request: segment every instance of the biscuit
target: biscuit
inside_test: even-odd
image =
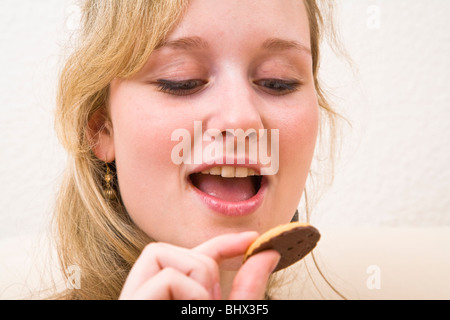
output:
[[[290,266],[303,258],[313,250],[320,239],[320,234],[318,230],[312,226],[305,223],[295,222],[278,226],[270,230],[263,234],[254,241],[247,250],[244,256],[244,262],[253,255],[265,250],[275,250],[279,252],[281,256],[278,264],[273,272],[276,272]]]

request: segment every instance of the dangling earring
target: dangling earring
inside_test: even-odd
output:
[[[298,222],[299,220],[299,213],[297,209],[291,221],[292,222]]]
[[[103,190],[104,196],[107,200],[113,200],[116,196],[116,194],[111,185],[111,183],[113,179],[110,168],[109,169],[108,163],[105,162],[106,168],[106,173],[104,177],[105,185],[105,189]]]

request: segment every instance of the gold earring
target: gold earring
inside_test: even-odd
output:
[[[108,165],[109,164],[105,162],[106,166],[106,173],[104,177],[105,185],[105,189],[103,190],[104,196],[107,200],[113,200],[116,196],[115,192],[112,187],[111,184],[113,177],[111,173],[111,171]]]

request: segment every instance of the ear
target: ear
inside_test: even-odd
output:
[[[108,163],[114,161],[115,159],[114,136],[112,124],[107,114],[106,108],[103,107],[98,110],[90,117],[88,121],[88,125],[86,129],[86,133],[88,138],[91,149],[98,159],[104,161]]]

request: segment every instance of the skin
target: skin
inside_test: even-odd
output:
[[[146,248],[132,270],[120,298],[165,299],[219,298],[258,299],[264,296],[266,282],[280,256],[275,252],[269,251],[258,254],[241,266],[242,256],[250,244],[261,233],[277,225],[289,222],[300,200],[313,155],[318,131],[319,110],[313,78],[308,18],[302,1],[294,0],[275,1],[269,0],[193,0],[181,22],[168,37],[165,45],[155,51],[144,68],[134,77],[124,80],[115,79],[111,84],[109,112],[112,119],[96,137],[97,143],[94,151],[101,160],[116,161],[120,192],[128,212],[136,225],[157,241]],[[170,140],[173,131],[180,128],[188,129],[193,137],[193,121],[202,121],[203,131],[212,128],[223,131],[227,129],[279,129],[279,172],[268,177],[268,190],[261,206],[248,216],[229,217],[213,212],[198,199],[189,186],[186,178],[193,169],[193,165],[176,165],[171,160],[171,151],[177,143]],[[170,81],[201,80],[193,89],[180,95],[161,90],[159,83],[161,79]],[[101,116],[93,115],[97,126]],[[283,91],[272,88],[281,83]],[[267,46],[269,39],[280,39],[284,41],[273,41]]]

